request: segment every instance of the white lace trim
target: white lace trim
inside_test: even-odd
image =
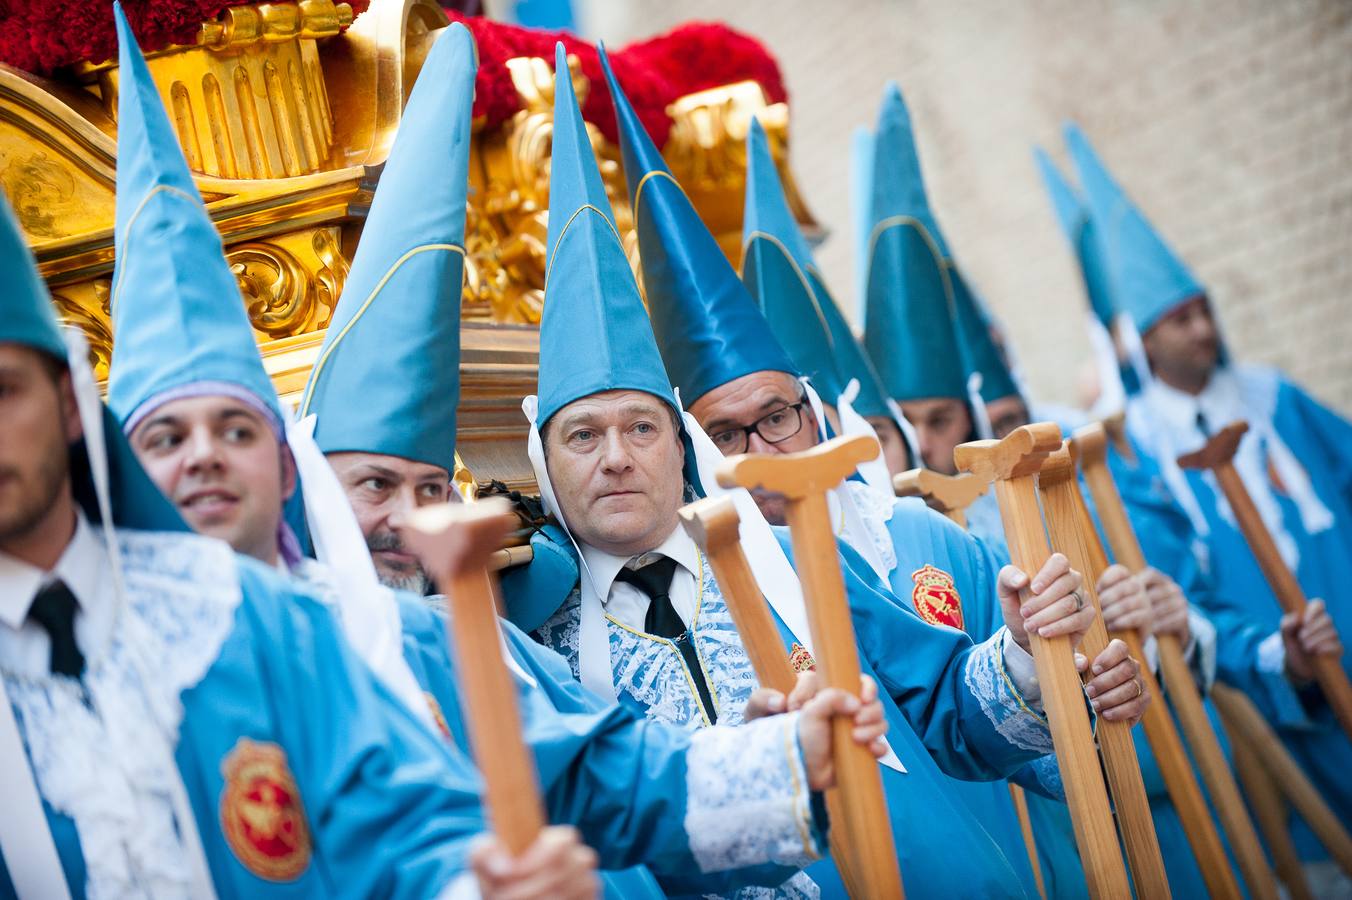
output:
[[[701,730],[693,736],[687,760],[687,805],[684,828],[690,837],[691,851],[702,873],[770,863],[801,868],[821,856],[812,832],[810,793],[797,741],[797,712],[758,720],[735,728],[717,726]]]
[[[994,636],[976,646],[967,661],[964,676],[968,689],[978,701],[984,714],[998,733],[1011,744],[1021,749],[1045,754],[1053,752],[1052,740],[1046,720],[1031,709],[1017,692],[1005,668],[1003,658],[1003,637],[1006,631],[1002,628]]]
[[[865,483],[847,479],[845,485],[859,512],[880,560],[886,571],[890,573],[897,565],[897,558],[893,541],[887,525],[893,514],[893,504],[884,502],[877,492]]]
[[[233,555],[225,544],[188,535],[121,532],[119,538],[129,604],[118,611],[107,651],[88,662],[82,685],[64,676],[33,678],[3,672],[4,686],[23,733],[39,790],[51,807],[75,821],[87,870],[86,895],[91,898],[189,896],[194,878],[174,815],[175,753],[183,711],[180,694],[198,683],[213,663],[232,627],[241,596]]]

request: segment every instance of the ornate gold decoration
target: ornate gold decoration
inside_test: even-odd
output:
[[[349,4],[327,0],[297,0],[230,7],[200,29],[197,43],[152,53],[147,62],[213,220],[220,231],[269,371],[284,400],[300,394],[344,284],[370,199],[416,75],[447,19],[436,0],[375,0],[354,22]],[[543,295],[553,98],[553,65],[543,59],[523,58],[507,62],[523,109],[501,127],[477,133],[471,149],[462,342],[464,354],[457,482],[491,476],[517,489],[532,487],[519,397],[534,390]],[[112,62],[80,67],[74,79],[46,80],[0,66],[0,187],[7,193],[65,320],[85,330],[98,377],[105,379],[113,345],[107,299],[114,251],[117,65]],[[744,136],[752,113],[765,124],[796,216],[814,229],[786,168],[787,109],[767,103],[759,86],[748,82],[689,95],[669,107],[674,126],[665,151],[674,173],[733,261],[738,259],[745,174]],[[630,263],[638,272],[637,241],[617,149],[587,126]],[[591,86],[571,59],[573,83],[582,100]]]

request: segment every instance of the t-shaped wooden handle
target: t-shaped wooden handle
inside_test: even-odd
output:
[[[765,488],[784,495],[796,570],[802,583],[817,664],[827,686],[858,694],[861,676],[855,632],[846,596],[839,555],[830,521],[827,492],[835,488],[863,462],[876,457],[880,447],[873,437],[837,438],[800,453],[733,456],[722,462],[715,476],[723,487]],[[902,884],[879,767],[869,751],[853,741],[851,719],[839,716],[832,726],[832,745],[844,821],[836,824],[841,830],[840,845],[854,849],[850,867],[868,887],[868,896],[902,897]]]
[[[1304,591],[1295,575],[1286,564],[1270,532],[1233,463],[1233,458],[1247,429],[1247,423],[1235,422],[1222,429],[1198,451],[1179,457],[1178,466],[1187,469],[1211,469],[1260,568],[1285,613],[1303,613],[1307,603]],[[1326,654],[1311,659],[1317,680],[1330,706],[1345,732],[1352,738],[1352,685],[1338,655]]]
[[[987,491],[990,483],[970,473],[950,476],[929,469],[919,468],[894,475],[893,488],[898,497],[916,496],[921,498],[932,508],[946,516],[959,525],[966,528],[966,509]]]
[[[1171,896],[1130,727],[1126,722],[1101,720],[1097,729],[1099,750],[1116,810],[1133,882],[1141,897],[1167,897]],[[1083,592],[1098,613],[1083,640],[1080,650],[1093,661],[1107,646],[1110,639],[1102,619],[1096,584],[1100,574],[1092,564],[1086,543],[1089,535],[1083,534],[1078,508],[1079,492],[1076,468],[1068,447],[1064,443],[1062,448],[1047,457],[1038,476],[1046,521],[1053,548],[1066,556],[1072,567],[1084,575]]]
[[[492,498],[469,504],[446,504],[422,508],[406,516],[399,528],[404,542],[417,554],[450,604],[449,624],[457,660],[457,684],[468,715],[469,733],[476,763],[484,778],[486,803],[495,831],[513,857],[527,850],[546,823],[534,762],[526,747],[514,686],[502,656],[506,649],[499,630],[493,585],[488,570],[489,559],[517,522],[506,499]]]
[[[1163,632],[1155,636],[1161,672],[1168,687],[1168,701],[1174,708],[1227,834],[1253,896],[1272,897],[1276,886],[1253,827],[1176,635]],[[1184,746],[1152,673],[1142,671],[1157,699],[1146,710],[1144,721],[1145,733],[1211,897],[1239,897],[1241,893]],[[1101,424],[1095,423],[1075,431],[1070,448],[1080,465],[1115,559],[1135,574],[1144,570],[1147,564],[1106,461],[1110,438]],[[1095,578],[1109,564],[1096,530],[1088,544]],[[1135,654],[1143,643],[1139,634],[1133,630],[1116,635],[1126,640]],[[1087,535],[1094,525],[1082,496],[1077,498]]]
[[[1074,665],[1072,648],[1068,637],[1046,639],[1034,633],[1028,636],[1072,818],[1072,823],[1089,890],[1092,897],[1129,897],[1128,882],[1117,840],[1105,785],[1099,764],[1079,676]],[[993,481],[1013,564],[1031,576],[1039,572],[1051,554],[1036,490],[1036,475],[1047,456],[1061,447],[1060,429],[1053,423],[1039,423],[1018,428],[1000,441],[981,441],[957,446],[954,456],[957,467]]]

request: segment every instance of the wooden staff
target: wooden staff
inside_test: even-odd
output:
[[[1212,698],[1233,738],[1232,744],[1245,743],[1265,768],[1278,788],[1287,798],[1329,851],[1330,855],[1347,874],[1352,875],[1352,838],[1301,768],[1285,749],[1277,735],[1261,714],[1243,694],[1225,685],[1218,684],[1213,687]]]
[[[1179,457],[1178,464],[1185,469],[1211,469],[1233,511],[1240,528],[1264,575],[1285,613],[1303,614],[1307,601],[1299,582],[1284,561],[1269,531],[1233,463],[1233,458],[1248,427],[1245,422],[1235,422],[1223,428],[1198,451]],[[1352,685],[1338,655],[1327,654],[1312,658],[1316,677],[1325,696],[1345,732],[1352,738]]]
[[[740,543],[739,536],[740,520],[732,498],[724,496],[704,498],[682,508],[678,514],[686,531],[706,556],[761,685],[778,691],[787,697],[795,687],[797,677],[790,663],[779,632]],[[843,842],[838,831],[832,828],[831,845],[832,857],[850,896],[859,898],[868,897],[867,884],[856,878],[857,864],[852,858],[853,848]],[[845,813],[838,789],[833,788],[825,795],[832,822],[844,821]]]
[[[874,438],[858,436],[832,440],[801,453],[734,456],[723,461],[716,476],[724,487],[764,488],[785,495],[796,570],[802,583],[817,664],[827,686],[858,694],[861,675],[856,641],[828,507],[827,492],[837,487],[860,463],[876,458],[881,449]],[[903,890],[878,763],[868,751],[853,740],[851,719],[837,716],[832,725],[832,744],[843,817],[834,827],[842,829],[841,844],[855,849],[851,866],[868,886],[868,897],[901,898]]]
[[[1209,719],[1176,634],[1156,634],[1157,652],[1171,702],[1179,718],[1250,889],[1255,896],[1273,897],[1275,882]],[[1239,887],[1172,716],[1164,702],[1148,706],[1144,720],[1145,732],[1209,892],[1214,896],[1239,896]],[[1147,565],[1106,462],[1107,436],[1102,426],[1092,425],[1075,431],[1071,446],[1083,472],[1115,558],[1134,574],[1143,571]],[[1095,535],[1088,545],[1098,574],[1109,564],[1086,504],[1076,491],[1076,501],[1087,534]],[[1143,652],[1141,635],[1130,628],[1116,633],[1127,643],[1133,655]],[[1159,690],[1152,673],[1144,673],[1153,691]]]
[[[1094,748],[1093,737],[1070,641],[1066,636],[1048,639],[1030,632],[1029,640],[1071,814],[1073,828],[1091,897],[1129,897],[1127,877],[1113,827],[1106,787]],[[955,448],[956,467],[993,481],[1013,563],[1026,573],[1037,574],[1051,555],[1036,492],[1036,474],[1048,453],[1061,447],[1060,430],[1053,422],[1020,427],[1000,441],[978,441]]]
[[[1253,750],[1245,742],[1230,740],[1236,771],[1273,859],[1277,875],[1284,884],[1293,900],[1314,900],[1288,827],[1288,810],[1280,792]]]
[[[1121,721],[1100,720],[1096,735],[1134,885],[1142,897],[1167,897],[1171,896],[1136,752],[1130,723]],[[1052,547],[1066,556],[1071,566],[1084,575],[1083,591],[1097,613],[1081,644],[1081,651],[1092,660],[1107,648],[1109,639],[1095,585],[1103,571],[1091,561],[1087,543],[1092,536],[1084,532],[1078,505],[1080,498],[1075,466],[1066,444],[1043,461],[1038,478],[1047,528],[1050,534]]]
[[[963,528],[967,527],[966,508],[988,489],[989,483],[969,473],[951,476],[928,469],[920,468],[897,474],[893,479],[894,492],[901,497],[920,497],[929,507],[942,514]],[[1009,782],[1008,788],[1030,862],[1039,896],[1045,898],[1046,891],[1035,838],[1024,792],[1019,785]]]
[[[492,498],[469,504],[447,504],[420,508],[407,516],[400,529],[407,544],[419,557],[453,609],[448,617],[457,660],[457,684],[468,715],[468,729],[475,760],[484,780],[486,805],[496,834],[513,856],[518,856],[532,844],[546,823],[535,766],[524,740],[514,686],[503,658],[504,650],[487,562],[517,522],[506,499]]]
[[[894,492],[900,497],[916,496],[921,498],[931,507],[962,527],[966,527],[966,509],[988,489],[989,483],[971,474],[949,476],[930,469],[919,468],[897,474],[893,479]]]

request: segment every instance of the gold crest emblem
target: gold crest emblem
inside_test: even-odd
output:
[[[951,575],[931,565],[926,565],[911,574],[914,585],[912,596],[913,604],[918,614],[928,623],[951,626],[960,630],[964,627],[960,598]]]
[[[452,735],[442,710],[435,696],[430,692],[424,691],[424,697],[430,709],[434,721],[442,737],[448,740],[452,739]]]
[[[249,871],[263,879],[276,882],[294,881],[306,870],[311,856],[311,839],[299,792],[282,749],[275,744],[241,738],[222,763],[225,784],[220,803],[221,824],[228,844],[234,854]]]
[[[800,673],[810,671],[814,671],[816,666],[815,660],[807,649],[799,643],[796,642],[792,644],[790,656],[790,662],[791,666],[796,673]]]

